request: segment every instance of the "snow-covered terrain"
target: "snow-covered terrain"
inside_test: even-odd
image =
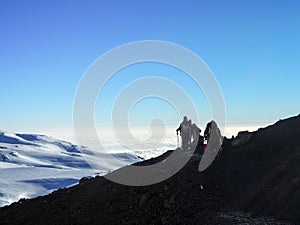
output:
[[[97,162],[101,165],[101,170],[96,171],[84,160],[89,157],[93,157],[92,153],[86,148],[77,146],[67,142],[41,135],[25,134],[18,134],[3,132],[0,131],[0,207],[11,203],[17,201],[22,198],[30,198],[47,194],[57,189],[73,185],[77,183],[83,177],[99,175],[103,175],[122,166],[136,162],[140,160],[136,155],[124,153],[114,154],[114,157],[118,159],[119,164],[111,164],[106,162],[103,156],[103,161]]]

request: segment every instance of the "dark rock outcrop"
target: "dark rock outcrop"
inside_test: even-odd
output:
[[[252,137],[252,133],[248,131],[241,131],[243,132],[239,132],[236,138],[233,139],[231,143],[233,147],[234,146],[235,148],[235,146],[239,146],[244,144],[248,142],[251,138]]]

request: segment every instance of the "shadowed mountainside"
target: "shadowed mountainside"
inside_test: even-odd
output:
[[[196,155],[176,174],[166,181],[154,185],[143,187],[134,187],[117,184],[100,177],[89,179],[82,179],[79,185],[66,189],[61,189],[49,195],[30,200],[22,200],[9,206],[0,208],[0,220],[2,225],[27,224],[120,224],[270,224],[294,224],[300,220],[300,116],[288,119],[279,121],[275,124],[252,133],[246,141],[237,143],[235,139],[224,139],[221,153],[211,166],[203,172],[198,172],[198,167],[200,158]],[[162,156],[138,163],[140,165],[149,165],[165,159],[173,151],[168,151]],[[289,222],[279,222],[272,218]]]

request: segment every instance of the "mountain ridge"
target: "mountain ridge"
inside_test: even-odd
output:
[[[235,139],[224,138],[221,152],[212,165],[206,170],[200,173],[198,167],[200,159],[196,155],[176,174],[167,180],[160,183],[144,187],[136,187],[126,186],[114,183],[102,177],[98,177],[90,179],[82,179],[79,184],[70,188],[58,190],[49,195],[30,200],[22,200],[9,206],[0,209],[0,221],[4,224],[92,224],[222,224],[294,224],[299,222],[300,216],[299,210],[300,194],[299,190],[300,180],[300,155],[300,142],[298,138],[300,134],[300,115],[291,118],[279,121],[275,124],[251,133],[252,135],[248,141],[236,146],[232,144]],[[162,156],[138,163],[146,165],[162,161],[173,151],[168,151]]]

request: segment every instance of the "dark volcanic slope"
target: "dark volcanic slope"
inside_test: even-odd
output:
[[[7,207],[0,208],[0,224],[6,225],[23,224],[83,224],[178,224],[289,224],[276,222],[261,216],[265,215],[279,219],[294,222],[300,219],[300,136],[300,116],[280,121],[274,125],[253,133],[251,138],[248,142],[236,147],[231,146],[232,140],[224,140],[222,153],[208,169],[202,173],[198,172],[199,159],[194,157],[181,171],[166,181],[155,185],[144,187],[132,187],[116,184],[101,177],[88,180],[84,179],[80,184],[71,188],[59,190],[49,195],[31,200],[24,200]],[[171,153],[168,152],[161,157],[143,162],[144,165],[160,161]],[[244,211],[254,213],[256,217],[240,211]]]
[[[226,172],[222,178],[227,189],[231,194],[236,195],[237,193],[241,196],[242,206],[249,210],[258,214],[264,214],[287,220],[295,221],[300,219],[300,116],[280,121],[273,125],[253,133],[251,140],[247,143],[238,147],[232,147],[226,142],[222,158],[215,168],[226,168]]]

